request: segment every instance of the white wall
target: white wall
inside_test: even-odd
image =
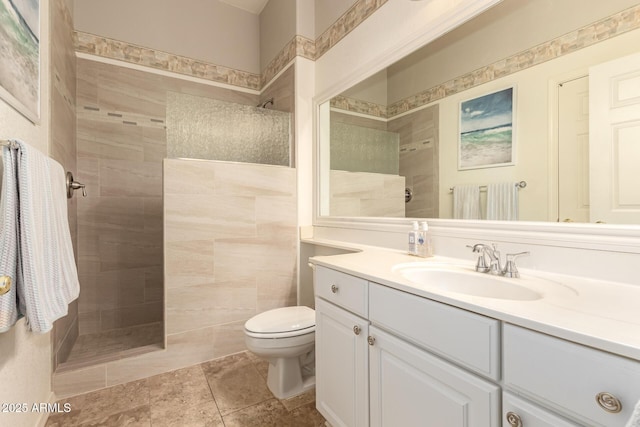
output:
[[[253,73],[260,73],[260,51],[259,16],[217,1],[207,0],[138,0],[134,1],[122,0],[82,0],[75,2],[74,21],[76,30],[127,42],[231,68]]]
[[[8,332],[0,334],[0,403],[33,403],[48,402],[51,397],[51,334],[37,335],[26,331],[25,322],[23,318]],[[41,74],[40,78],[41,104],[40,124],[34,125],[0,99],[0,139],[19,138],[48,154],[49,116],[49,21],[49,0],[40,0],[41,24],[40,36],[41,58]],[[41,413],[30,413],[23,414],[0,413],[0,426],[31,427],[44,420]]]

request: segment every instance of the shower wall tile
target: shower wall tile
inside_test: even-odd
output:
[[[351,172],[335,170],[330,170],[330,214],[337,216],[374,216],[405,217],[405,205],[404,196],[405,180],[403,176],[358,172]]]
[[[270,308],[294,305],[296,301],[297,230],[295,169],[265,165],[207,161],[167,159],[164,164],[165,230],[165,275],[167,291],[166,310],[169,343],[174,336],[188,334],[197,329],[218,328],[237,322],[242,323],[257,313]],[[225,336],[231,343],[244,341],[242,330],[231,329],[228,333],[236,336]],[[201,191],[201,195],[181,194],[187,186]],[[222,351],[216,341],[213,347],[214,351]]]
[[[83,369],[66,372],[56,373],[53,377],[53,388],[58,398],[79,394],[107,387],[106,378],[106,365],[99,365],[99,366]]]
[[[162,266],[156,266],[158,267],[145,268],[145,302],[162,302],[164,294],[164,275]]]
[[[167,334],[174,334],[210,326],[245,320],[256,314],[256,283],[250,284],[239,281],[230,281],[228,282],[178,287],[167,289],[167,298],[168,304],[166,312],[166,322]]]
[[[50,13],[51,35],[50,54],[50,66],[47,71],[50,84],[49,92],[42,92],[43,100],[50,100],[50,138],[49,155],[63,166],[64,170],[72,172],[77,177],[76,145],[76,121],[75,117],[76,109],[76,68],[74,47],[72,11],[69,11],[67,2],[63,0],[56,0],[51,2]],[[68,308],[68,314],[54,323],[53,331],[51,335],[52,345],[52,365],[53,369],[65,361],[74,342],[78,335],[78,301],[73,301]],[[77,208],[77,197],[68,201],[68,220],[70,234],[77,261],[78,255]]]
[[[105,159],[100,161],[100,175],[101,179],[100,194],[102,196],[141,197],[149,197],[158,196],[162,191],[162,167],[161,163],[142,162],[137,162],[129,160],[109,160]]]
[[[166,283],[167,289],[175,288],[179,289],[188,286],[210,283],[214,275],[214,239],[209,240],[198,240],[171,242],[165,242],[165,269],[167,277],[171,277],[171,281]]]

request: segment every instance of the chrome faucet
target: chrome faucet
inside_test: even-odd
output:
[[[518,278],[519,274],[515,262],[516,257],[531,254],[528,252],[524,252],[506,255],[506,263],[504,269],[501,266],[500,252],[497,249],[496,243],[489,246],[485,244],[479,243],[472,246],[466,245],[475,253],[480,253],[476,265],[475,270],[479,272],[503,276],[511,278]],[[485,255],[489,257],[489,266],[487,266],[487,262]]]

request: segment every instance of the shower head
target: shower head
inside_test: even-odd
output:
[[[274,105],[274,99],[273,97],[258,104],[256,107],[261,108],[267,108],[268,105]]]

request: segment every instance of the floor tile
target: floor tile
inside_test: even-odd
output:
[[[202,366],[219,409],[223,416],[230,413],[265,401],[273,397],[266,385],[265,381],[252,362],[244,352],[221,359],[203,363]]]
[[[289,414],[285,407],[277,399],[273,398],[266,401],[223,416],[223,419],[225,427],[282,427],[288,423]]]

